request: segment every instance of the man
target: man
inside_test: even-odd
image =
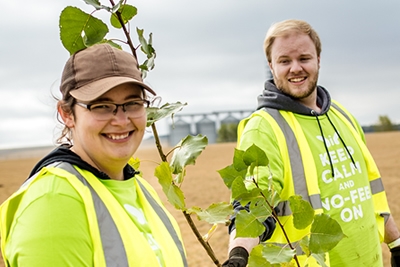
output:
[[[392,266],[400,266],[400,234],[390,213],[379,172],[365,144],[364,135],[360,126],[350,113],[338,103],[332,100],[327,90],[317,84],[320,65],[321,44],[318,35],[307,22],[297,20],[287,20],[275,24],[269,29],[263,46],[274,79],[266,81],[264,92],[258,98],[258,110],[240,123],[238,131],[238,148],[244,150],[253,144],[263,149],[269,158],[272,178],[283,201],[278,205],[278,217],[284,226],[291,242],[296,245],[301,266],[305,266],[305,255],[299,248],[298,242],[309,233],[309,228],[300,231],[293,227],[291,212],[287,200],[292,195],[300,195],[309,202],[316,212],[328,214],[340,224],[346,237],[326,255],[326,265],[333,267],[350,267],[361,266],[378,267],[383,266],[380,242],[387,243],[392,253]],[[224,267],[241,267],[247,265],[248,256],[254,246],[260,242],[261,238],[235,238],[234,218],[230,231],[229,259],[224,263]],[[281,227],[271,228],[274,234],[266,241],[282,246],[286,245]],[[308,266],[319,266],[313,258],[308,258]],[[260,185],[264,177],[261,169],[257,178]],[[244,208],[234,202],[236,211]]]

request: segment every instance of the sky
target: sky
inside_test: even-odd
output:
[[[267,62],[262,48],[266,32],[272,23],[288,19],[300,19],[308,21],[319,34],[322,42],[321,66],[318,84],[327,88],[332,97],[349,109],[362,125],[377,124],[379,116],[388,116],[393,123],[400,123],[400,87],[397,81],[400,77],[400,0],[375,1],[369,0],[210,0],[197,1],[191,0],[128,0],[128,4],[138,7],[138,14],[131,22],[133,43],[138,44],[135,32],[136,27],[144,29],[146,35],[153,33],[153,44],[157,53],[155,69],[150,72],[145,80],[162,98],[161,104],[180,101],[188,104],[179,114],[191,114],[255,109],[257,96],[261,93],[268,74]],[[58,25],[59,15],[66,6],[75,6],[90,14],[94,9],[82,0],[32,0],[13,1],[9,0],[1,2],[0,21],[0,121],[0,149],[5,148],[52,145],[61,131],[56,116],[56,102],[53,96],[58,96],[61,73],[69,54],[61,44]],[[169,121],[160,121],[159,134],[167,134]],[[121,38],[120,31],[111,28],[107,38]],[[104,11],[97,12],[93,15],[107,22],[108,15]],[[100,1],[104,5],[109,5],[108,1]]]

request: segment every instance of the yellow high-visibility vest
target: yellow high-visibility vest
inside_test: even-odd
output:
[[[316,214],[323,213],[320,191],[318,185],[318,175],[313,156],[301,126],[293,113],[286,111],[267,108],[263,108],[255,112],[245,119],[240,122],[238,126],[238,146],[243,131],[248,121],[254,117],[259,116],[266,120],[271,127],[276,138],[284,168],[283,175],[283,189],[280,196],[283,201],[277,206],[280,210],[279,214],[279,219],[291,241],[296,247],[299,256],[300,263],[304,263],[305,259],[298,242],[310,232],[311,225],[305,229],[299,230],[294,227],[292,213],[289,206],[288,198],[293,195],[299,195],[310,203]],[[371,155],[364,142],[353,118],[347,110],[337,102],[333,101],[330,110],[344,123],[351,132],[362,152],[366,163],[373,202],[376,209],[376,218],[381,242],[383,241],[384,235],[384,226],[389,214],[389,209],[379,171]],[[276,227],[272,237],[266,242],[281,246],[287,246],[287,241],[280,227]],[[316,262],[313,258],[309,258],[307,262],[313,266]],[[327,252],[326,257],[326,262],[329,267],[329,255]]]
[[[47,172],[54,174],[60,179],[66,179],[81,197],[87,213],[89,228],[93,246],[93,258],[95,267],[125,266],[159,266],[158,260],[151,247],[146,244],[142,244],[137,240],[143,240],[142,234],[124,209],[102,183],[90,172],[64,162],[45,167],[34,176],[27,180],[23,186],[1,205],[0,209],[1,227],[1,246],[3,258],[7,266],[7,259],[5,253],[7,238],[13,223],[15,213],[18,209],[19,204],[25,193],[31,185]],[[165,265],[173,267],[187,267],[185,252],[177,224],[159,201],[153,188],[140,177],[135,176],[135,181],[137,188],[138,196],[141,200],[142,208],[147,211],[146,216],[153,232],[161,232],[162,240],[158,239],[162,249],[162,253]]]

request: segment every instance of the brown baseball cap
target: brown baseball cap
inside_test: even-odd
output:
[[[69,93],[75,98],[82,101],[92,101],[118,85],[126,83],[132,83],[140,86],[155,96],[156,94],[150,87],[143,82],[136,58],[131,54],[105,43],[93,45],[72,55],[68,60],[65,65],[62,75],[60,90],[64,97]]]

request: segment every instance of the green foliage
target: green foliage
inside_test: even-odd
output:
[[[163,191],[166,195],[168,199],[169,202],[174,205],[175,208],[183,210],[185,209],[185,205],[183,192],[180,189],[173,181],[173,178],[170,165],[166,162],[162,162],[159,166],[156,167],[155,171],[155,175],[158,179],[160,184],[161,184]]]
[[[235,142],[237,139],[237,129],[238,123],[225,123],[224,125],[223,123],[218,131],[218,136],[217,141],[218,143],[229,142]]]
[[[253,145],[248,148],[243,155],[243,161],[249,168],[249,173],[252,177],[254,174],[254,170],[256,167],[263,166],[268,166],[269,162],[269,160],[264,151],[260,149],[260,148],[253,144]]]
[[[378,124],[373,127],[375,131],[379,132],[386,131],[391,131],[395,128],[388,116],[384,115],[380,116],[379,115],[379,120]]]
[[[129,5],[122,5],[118,10],[121,15],[122,20],[124,25],[130,21],[133,17],[137,15],[137,8],[133,6]],[[110,19],[110,22],[112,26],[118,29],[122,28],[122,26],[119,20],[117,15],[114,12]]]
[[[144,34],[144,30],[138,29],[137,27],[137,32],[140,44],[141,44],[141,50],[147,57],[147,58],[139,67],[142,71],[143,80],[146,76],[148,71],[152,70],[155,66],[154,61],[156,57],[156,53],[154,47],[153,49],[152,40],[152,35],[150,32],[148,41],[145,39]]]
[[[260,176],[259,167],[268,168],[269,161],[264,151],[255,145],[251,145],[247,150],[235,150],[232,164],[218,171],[225,184],[232,192],[232,198],[236,199],[243,205],[248,205],[248,211],[242,210],[236,215],[236,236],[241,237],[257,237],[262,234],[265,228],[262,223],[270,216],[274,216],[278,226],[285,232],[284,225],[281,224],[278,217],[273,212],[273,208],[277,205],[280,200],[279,193],[275,190],[270,176]],[[325,266],[324,259],[324,254],[336,246],[341,239],[345,237],[340,226],[335,220],[324,214],[316,214],[308,201],[303,200],[301,196],[294,195],[288,199],[293,217],[293,223],[296,229],[300,230],[310,227],[310,233],[303,238],[300,242],[301,247],[308,257],[314,257],[321,266]],[[264,266],[295,266],[290,263],[292,259],[297,257],[296,250],[288,239],[288,245],[284,247],[277,246],[269,244],[262,244],[254,248],[250,254],[249,263],[249,267]],[[261,188],[258,181],[263,180],[268,181],[267,188]]]
[[[210,205],[207,209],[203,210],[201,208],[197,207],[193,207],[189,209],[188,208],[188,213],[193,213],[197,215],[198,219],[202,221],[206,221],[211,224],[220,224],[218,223],[224,224],[228,223],[228,216],[232,215],[233,214],[232,205],[229,204],[224,202],[219,202],[221,203],[214,203]]]
[[[59,21],[60,35],[61,42],[71,55],[78,51],[91,46],[97,43],[107,43],[122,50],[122,47],[113,40],[105,38],[109,31],[108,26],[101,20],[95,17],[94,13],[98,11],[104,11],[110,13],[110,24],[115,28],[119,29],[123,28],[127,39],[126,41],[119,40],[117,41],[129,44],[134,56],[136,56],[136,49],[133,45],[131,40],[130,33],[125,27],[137,14],[137,8],[131,5],[123,4],[125,1],[121,0],[114,4],[111,0],[112,6],[104,6],[97,0],[83,0],[87,4],[92,6],[97,10],[89,14],[76,7],[68,6],[61,12]],[[152,35],[150,32],[148,40],[144,36],[144,30],[136,28],[138,40],[140,44],[140,49],[146,57],[146,60],[138,66],[141,70],[143,79],[147,76],[147,72],[153,69],[155,65],[156,52],[152,44]]]
[[[343,233],[340,226],[336,221],[325,214],[319,214],[314,216],[314,220],[311,227],[311,233],[309,245],[310,252],[317,254],[326,252],[334,248],[345,235]]]
[[[271,208],[267,204],[262,198],[256,198],[250,202],[249,212],[242,210],[237,214],[236,223],[237,228],[236,236],[241,237],[258,237],[264,232],[265,228],[262,223],[270,216],[272,215]]]
[[[230,165],[224,168],[225,169],[218,170],[218,172],[223,179],[225,185],[230,189],[232,189],[232,185],[235,179],[238,178],[239,178],[239,180],[246,175],[246,170],[238,171],[236,169],[233,165]]]
[[[295,251],[287,247],[282,248],[278,246],[270,244],[265,244],[267,245],[260,244],[253,249],[250,254],[249,263],[249,267],[274,266],[280,266],[280,264],[289,262],[295,256]]]
[[[60,36],[63,46],[69,51],[71,55],[76,52],[97,43],[102,42],[105,36],[109,32],[107,25],[100,20],[86,13],[75,7],[66,7],[62,12],[60,16],[59,26],[60,28]]]
[[[194,165],[196,159],[201,153],[204,149],[208,143],[207,137],[200,134],[196,136],[190,135],[181,140],[182,141],[178,144],[178,148],[174,150],[174,153],[172,157],[171,161],[172,173],[177,174],[182,173],[185,167],[190,164]],[[179,180],[178,183],[182,183]]]
[[[298,229],[304,229],[310,225],[312,223],[315,211],[313,209],[308,201],[302,200],[302,196],[294,195],[296,196],[291,196],[289,199],[290,207],[293,214],[294,219],[293,217],[294,226]]]
[[[183,107],[187,105],[186,103],[182,103],[178,102],[176,103],[171,103],[173,104],[167,103],[165,104],[159,108],[157,107],[151,107],[147,108],[147,127],[149,127],[155,123],[155,122],[167,117],[171,116],[172,119],[176,113],[182,110]]]

